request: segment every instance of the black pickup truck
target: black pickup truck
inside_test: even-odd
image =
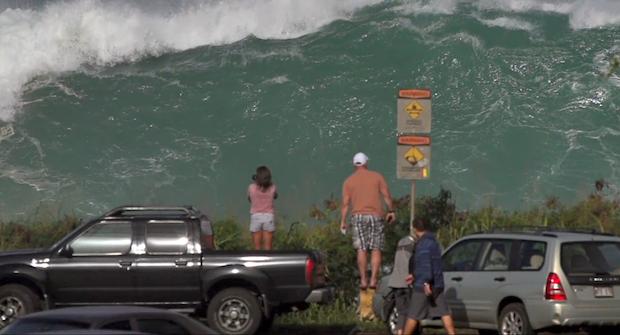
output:
[[[275,314],[297,308],[302,309],[310,303],[327,303],[333,298],[333,288],[326,285],[324,261],[317,251],[242,251],[236,252],[203,250],[200,240],[200,213],[191,207],[131,207],[119,207],[82,225],[48,249],[10,252],[0,254],[0,327],[9,324],[17,315],[30,313],[37,310],[67,306],[120,304],[125,305],[146,305],[186,311],[206,319],[211,327],[224,334],[251,334],[271,323]]]

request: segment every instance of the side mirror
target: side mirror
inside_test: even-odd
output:
[[[59,255],[60,256],[69,258],[73,256],[73,250],[70,245],[67,244],[60,249],[58,253]]]

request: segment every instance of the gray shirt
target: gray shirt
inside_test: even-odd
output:
[[[414,251],[415,245],[415,241],[413,237],[407,236],[399,240],[395,254],[394,260],[393,269],[388,282],[388,286],[392,288],[407,288],[408,286],[405,279],[409,273],[409,261]]]

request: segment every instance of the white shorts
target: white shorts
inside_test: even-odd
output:
[[[274,213],[251,213],[250,227],[250,231],[253,232],[266,231],[271,232],[275,231]]]

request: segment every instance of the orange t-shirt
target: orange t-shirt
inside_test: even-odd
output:
[[[359,169],[346,179],[343,185],[343,199],[349,197],[351,204],[351,213],[356,214],[369,214],[379,216],[384,216],[384,207],[383,203],[382,192],[389,197],[389,192],[384,177],[379,173],[365,169]]]

